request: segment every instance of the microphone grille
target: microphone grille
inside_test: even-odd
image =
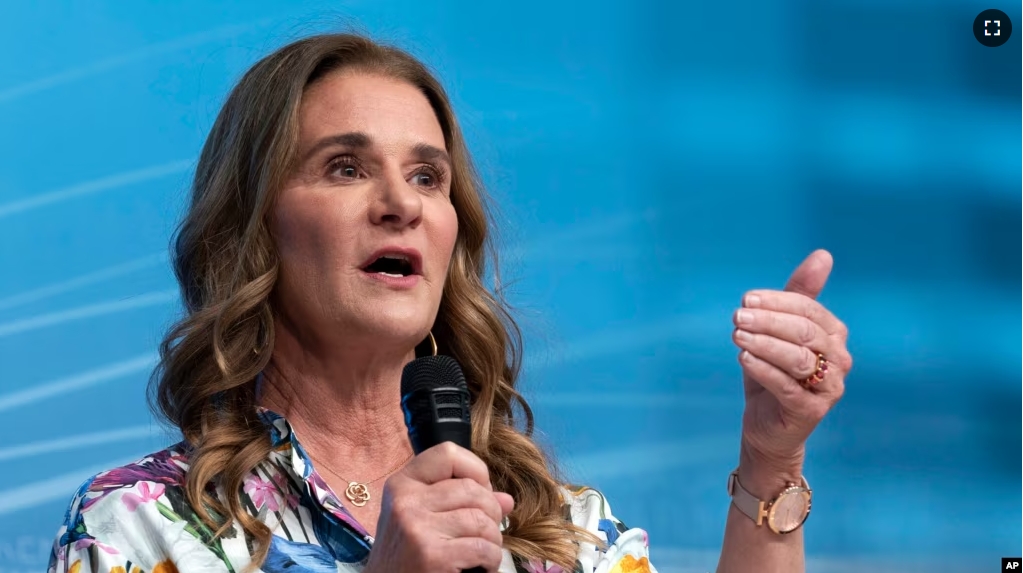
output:
[[[401,380],[401,393],[404,397],[414,391],[423,390],[428,390],[439,387],[452,386],[467,390],[467,386],[463,372],[456,360],[449,356],[437,355],[415,359],[404,367]]]

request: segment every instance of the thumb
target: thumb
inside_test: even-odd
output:
[[[511,495],[501,492],[492,492],[501,507],[502,515],[506,516],[511,513],[514,507],[514,500]]]
[[[796,292],[815,299],[823,289],[833,266],[833,259],[829,251],[818,249],[809,255],[795,270],[789,279],[784,290],[790,292]]]

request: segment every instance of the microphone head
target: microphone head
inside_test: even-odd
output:
[[[430,356],[417,359],[406,365],[403,370],[401,382],[401,404],[413,451],[418,454],[444,441],[450,441],[466,449],[471,449],[471,399],[461,366],[450,356]]]
[[[404,367],[401,379],[401,396],[406,396],[413,392],[421,390],[430,390],[440,387],[454,387],[464,390],[468,390],[464,375],[458,362],[449,356],[437,355],[415,359]]]

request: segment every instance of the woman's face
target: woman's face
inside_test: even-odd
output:
[[[306,344],[333,344],[325,339],[351,340],[355,345],[377,349],[411,347],[423,339],[436,318],[458,229],[457,217],[450,199],[451,168],[441,127],[426,97],[414,86],[383,76],[346,71],[322,77],[306,91],[301,106],[297,167],[280,193],[274,214],[274,231],[282,264],[276,299],[279,311]]]

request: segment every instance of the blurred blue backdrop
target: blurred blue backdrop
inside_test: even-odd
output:
[[[736,462],[742,398],[729,317],[745,289],[781,287],[792,268],[815,247],[831,249],[837,264],[822,300],[849,324],[856,365],[845,398],[812,438],[807,473],[816,495],[806,534],[811,571],[993,571],[999,556],[1021,552],[1021,487],[1020,283],[1021,53],[1018,34],[1000,48],[984,48],[972,37],[972,19],[989,4],[975,1],[780,0],[769,2],[519,2],[503,7],[462,2],[187,2],[6,3],[0,25],[0,411],[7,424],[0,447],[0,573],[42,570],[69,495],[86,476],[162,447],[174,438],[154,423],[143,402],[157,341],[180,311],[166,252],[198,151],[228,89],[256,59],[300,35],[355,27],[410,50],[435,67],[449,89],[478,162],[499,204],[504,278],[527,336],[526,394],[536,409],[542,442],[557,453],[572,480],[602,487],[621,519],[650,530],[655,564],[664,572],[712,571],[728,505],[724,480]],[[1019,6],[998,6],[1020,25]]]

